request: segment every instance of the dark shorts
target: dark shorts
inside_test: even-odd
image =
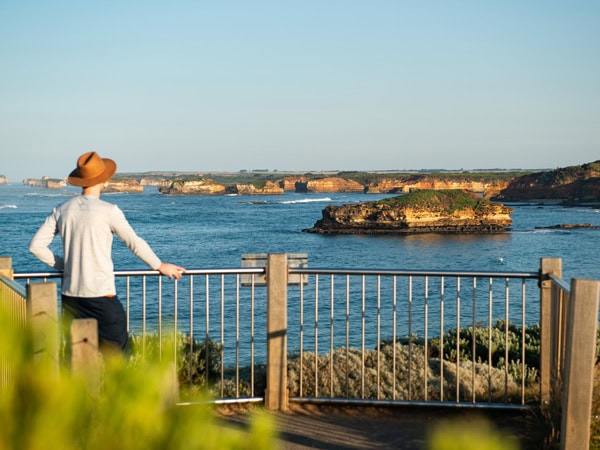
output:
[[[126,350],[128,346],[128,337],[125,311],[117,296],[111,297],[83,298],[62,295],[62,306],[63,314],[74,319],[83,318],[93,318],[98,321],[99,345],[108,345]]]

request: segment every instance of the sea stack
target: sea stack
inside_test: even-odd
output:
[[[306,232],[326,234],[397,234],[420,233],[495,233],[508,231],[512,225],[511,213],[513,209],[498,203],[493,203],[473,193],[461,190],[421,190],[409,194],[366,203],[337,206],[329,205],[322,212],[322,218],[316,222],[313,228],[302,230]]]

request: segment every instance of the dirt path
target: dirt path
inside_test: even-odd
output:
[[[368,407],[344,407],[305,405],[292,405],[288,413],[273,414],[281,450],[323,449],[340,450],[375,449],[425,450],[427,437],[434,426],[444,420],[460,419],[469,423],[484,416],[500,433],[512,435],[524,450],[543,448],[544,427],[532,412],[516,412],[494,411],[488,412],[449,408],[415,407],[372,408]],[[238,412],[222,415],[226,425],[246,429],[249,415]]]

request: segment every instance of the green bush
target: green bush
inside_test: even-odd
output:
[[[173,402],[176,385],[171,355],[160,361],[150,356],[151,352],[142,357],[137,352],[128,360],[119,355],[108,355],[103,361],[101,389],[91,389],[86,378],[64,369],[56,371],[56,363],[43,358],[34,361],[31,334],[17,328],[4,312],[0,310],[0,366],[10,368],[8,381],[0,386],[0,448],[13,450],[54,448],[63,450],[78,449],[94,450],[110,448],[139,449],[266,449],[274,447],[273,431],[266,416],[257,415],[252,422],[251,430],[247,433],[220,425],[210,405],[178,406]],[[163,348],[174,348],[173,340]]]
[[[531,384],[539,381],[540,335],[540,326],[536,325],[525,328],[525,358],[526,366],[524,372],[521,364],[523,347],[522,336],[522,328],[510,323],[506,326],[505,321],[499,320],[491,329],[483,326],[476,326],[473,334],[473,327],[468,327],[450,330],[444,337],[443,348],[443,359],[450,361],[457,361],[457,347],[459,351],[459,360],[467,360],[479,363],[487,363],[491,354],[492,366],[503,370],[506,357],[506,343],[508,340],[508,362],[509,372],[520,382],[522,375],[526,377],[526,384]],[[431,356],[440,358],[440,338],[435,338],[430,341]],[[473,336],[475,336],[475,357],[473,357]]]
[[[428,438],[426,449],[429,450],[517,450],[519,447],[515,439],[500,432],[492,427],[490,423],[482,419],[476,420],[457,420],[444,422],[435,427],[434,430]]]

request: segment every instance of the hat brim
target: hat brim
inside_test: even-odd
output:
[[[108,180],[115,174],[116,170],[116,163],[112,159],[106,158],[102,158],[105,167],[103,172],[99,175],[93,178],[81,178],[78,167],[69,174],[68,179],[69,184],[80,187],[87,187],[102,183]]]

